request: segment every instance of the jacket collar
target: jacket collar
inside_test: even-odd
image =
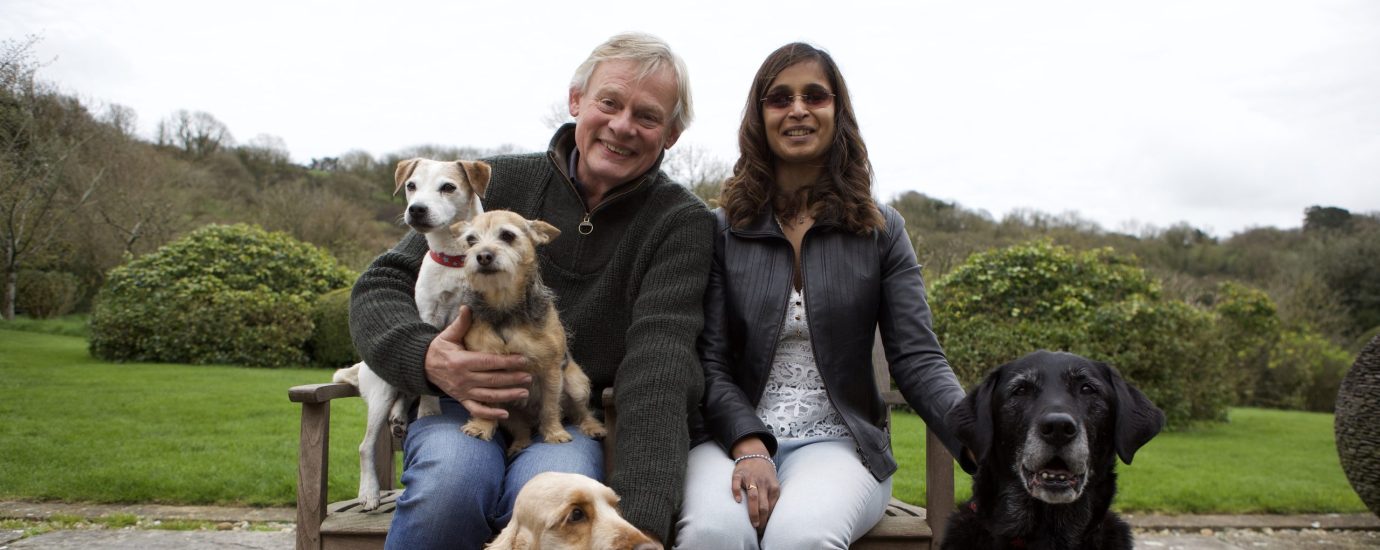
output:
[[[743,228],[730,227],[730,232],[739,237],[746,238],[754,238],[773,237],[785,238],[784,232],[775,217],[771,206],[768,202],[762,206],[754,217]],[[839,225],[838,221],[829,217],[821,217],[816,219],[810,231],[820,227],[835,227]]]

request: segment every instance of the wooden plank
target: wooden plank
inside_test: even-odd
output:
[[[349,384],[339,383],[324,383],[295,386],[289,389],[289,398],[291,402],[304,403],[323,403],[338,398],[359,396],[358,389]]]
[[[299,448],[296,549],[301,550],[317,550],[321,549],[320,526],[326,515],[326,494],[328,466],[330,409],[329,402],[303,402],[302,409]]]
[[[942,541],[948,520],[955,508],[954,497],[954,459],[936,435],[927,426],[926,431],[926,475],[928,523],[936,546]]]

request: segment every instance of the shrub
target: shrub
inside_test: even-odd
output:
[[[312,309],[312,320],[314,328],[307,347],[313,364],[321,367],[336,368],[350,365],[360,360],[352,342],[349,330],[349,304],[351,289],[347,287],[338,289],[324,294],[316,300]]]
[[[1063,350],[1112,364],[1166,412],[1171,425],[1182,426],[1193,420],[1223,419],[1232,394],[1225,380],[1226,351],[1214,327],[1215,315],[1185,303],[1161,298],[1158,284],[1134,263],[1134,258],[1120,256],[1107,249],[1077,252],[1045,242],[1032,242],[975,255],[934,285],[933,299],[935,326],[951,363],[965,384],[975,383],[987,370],[1038,349]]]
[[[97,297],[91,320],[91,351],[94,356],[115,361],[137,360],[195,363],[232,363],[256,366],[286,366],[305,362],[304,346],[312,331],[311,304],[320,293],[346,285],[354,276],[323,251],[280,234],[241,224],[231,226],[215,225],[204,227],[154,252],[113,269]]]
[[[1229,365],[1227,382],[1235,391],[1235,404],[1255,404],[1254,393],[1261,376],[1269,367],[1271,353],[1280,337],[1281,327],[1275,304],[1266,292],[1239,283],[1228,281],[1219,284],[1208,300],[1220,320],[1218,326],[1223,342],[1227,347]]]
[[[70,313],[80,297],[81,284],[77,276],[71,273],[30,270],[23,270],[18,275],[17,284],[16,309],[35,319],[49,319]]]
[[[1254,405],[1266,407],[1327,412],[1333,412],[1337,393],[1341,383],[1353,361],[1351,354],[1315,332],[1304,330],[1286,330],[1281,336],[1271,355],[1268,367],[1261,375],[1256,384]]]

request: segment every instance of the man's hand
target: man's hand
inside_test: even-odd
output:
[[[430,344],[425,359],[425,372],[429,381],[462,404],[473,417],[496,420],[508,418],[508,411],[484,404],[505,402],[527,398],[531,375],[523,370],[527,359],[519,355],[497,355],[470,351],[465,348],[463,340],[472,322],[472,314],[468,306],[462,306],[456,320],[445,328]]]

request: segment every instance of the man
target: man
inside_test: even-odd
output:
[[[554,290],[562,321],[570,331],[571,353],[591,378],[596,410],[604,387],[614,387],[620,416],[616,468],[607,482],[623,497],[621,508],[634,526],[667,541],[681,502],[690,416],[696,416],[704,379],[694,345],[702,324],[702,300],[712,253],[713,217],[699,200],[658,170],[663,151],[670,148],[693,117],[685,64],[660,39],[640,34],[623,34],[600,45],[576,71],[569,90],[569,109],[576,122],[558,129],[546,153],[489,158],[493,174],[483,202],[486,210],[506,209],[554,224],[563,233],[539,253],[544,282]],[[351,332],[362,357],[381,377],[407,392],[442,395],[443,414],[414,421],[404,444],[404,486],[388,539],[388,548],[478,547],[508,521],[517,492],[528,479],[547,470],[574,472],[602,479],[603,459],[599,444],[568,426],[574,441],[555,445],[541,441],[508,460],[504,436],[487,442],[462,434],[459,427],[471,416],[498,418],[507,413],[484,405],[526,397],[530,380],[519,357],[482,354],[463,349],[468,313],[441,332],[419,320],[411,292],[427,244],[421,236],[411,232],[394,249],[380,256],[355,284],[351,305]]]

